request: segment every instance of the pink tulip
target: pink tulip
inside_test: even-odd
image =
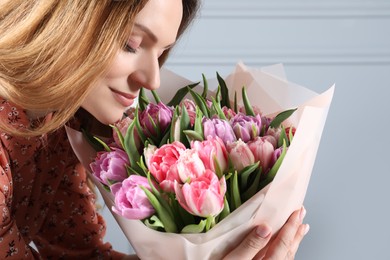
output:
[[[121,183],[117,183],[111,186],[111,191],[115,197],[115,206],[111,209],[117,214],[129,219],[144,219],[151,216],[155,211],[144,191],[139,187],[142,186],[147,189],[151,190],[150,186],[148,182],[147,178],[141,176],[135,175],[131,175]]]
[[[268,172],[268,170],[273,166],[271,165],[274,152],[274,146],[266,139],[268,138],[261,137],[257,137],[255,140],[248,143],[249,148],[252,152],[254,156],[256,162],[259,161],[261,166],[263,170],[263,172]]]
[[[207,140],[201,141],[195,141],[191,142],[191,147],[196,150],[206,169],[209,169],[216,173],[217,166],[224,173],[228,168],[228,155],[226,147],[223,142],[219,137],[215,137],[207,136]]]
[[[219,180],[215,173],[210,170],[206,170],[203,175],[196,179],[194,179],[190,182],[181,185],[177,182],[175,182],[175,190],[177,198],[179,203],[185,210],[194,215],[202,217],[215,216],[219,214],[222,210],[224,206],[224,196],[226,191],[226,187],[225,178],[223,177]]]
[[[93,175],[102,183],[109,186],[115,182],[120,182],[127,178],[128,176],[126,168],[126,165],[130,165],[127,153],[120,149],[112,148],[112,152],[106,152],[106,151],[98,153],[96,158],[90,165]]]
[[[246,143],[239,139],[238,141],[231,143],[230,142],[227,146],[227,150],[231,160],[234,167],[237,171],[241,171],[244,168],[255,163],[255,159],[253,154]]]
[[[184,105],[188,113],[190,119],[190,123],[192,127],[193,126],[195,121],[196,115],[196,107],[195,102],[187,98],[182,100],[179,106],[180,108]]]
[[[266,132],[265,136],[270,136],[274,137],[275,141],[275,143],[274,147],[276,150],[277,146],[277,140],[279,140],[281,132],[281,128],[268,128],[268,130]]]
[[[172,142],[174,143],[164,145],[157,149],[152,156],[148,160],[149,169],[151,173],[164,191],[171,192],[174,190],[174,181],[180,181],[177,168],[177,162],[180,156],[181,152],[185,150],[186,148],[182,143],[178,142]]]
[[[180,153],[180,157],[177,161],[177,171],[180,179],[182,183],[184,183],[190,180],[190,181],[199,177],[204,174],[205,168],[205,167],[196,150],[194,149],[186,149]]]
[[[228,120],[230,120],[237,114],[234,112],[235,111],[225,106],[221,108],[223,109],[222,110],[224,114],[227,119]]]

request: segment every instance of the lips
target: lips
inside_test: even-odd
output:
[[[112,91],[113,95],[117,102],[121,104],[122,106],[127,107],[131,106],[134,102],[134,100],[136,97],[134,95],[118,91],[111,88],[109,89]]]

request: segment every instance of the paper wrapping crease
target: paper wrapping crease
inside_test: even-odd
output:
[[[297,107],[298,109],[287,123],[297,127],[294,138],[275,178],[268,186],[259,192],[206,233],[198,234],[178,234],[158,232],[147,227],[140,221],[127,219],[112,213],[140,259],[220,259],[228,252],[257,224],[266,223],[272,227],[273,232],[279,230],[291,213],[302,205],[310,178],[327,115],[334,91],[334,85],[323,93],[319,94],[286,80],[283,66],[279,64],[258,69],[248,68],[242,63],[238,63],[234,72],[225,78],[232,99],[236,89],[239,102],[241,98],[241,88],[245,85],[251,103],[258,106],[265,115],[273,115],[284,110]],[[192,82],[164,68],[161,71],[161,86],[158,92],[162,100],[168,102],[177,89]],[[87,168],[95,153],[82,136],[80,132],[67,128],[68,135],[72,146],[81,162]],[[110,210],[114,204],[113,196],[105,190],[99,183],[95,182],[100,191],[105,202]],[[208,79],[210,90],[217,87],[217,79]]]

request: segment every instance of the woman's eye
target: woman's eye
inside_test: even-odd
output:
[[[127,44],[125,46],[125,50],[130,53],[134,53],[134,54],[138,51],[136,49]]]

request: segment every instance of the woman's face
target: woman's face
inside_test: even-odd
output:
[[[158,58],[163,52],[174,44],[181,21],[182,17],[182,0],[150,0],[136,17],[133,31],[128,39],[126,47],[120,49],[117,54],[105,75],[99,79],[97,83],[82,104],[82,107],[90,113],[103,124],[111,124],[121,119],[126,108],[131,105],[142,87],[152,90],[158,88],[160,84],[159,65]]]

